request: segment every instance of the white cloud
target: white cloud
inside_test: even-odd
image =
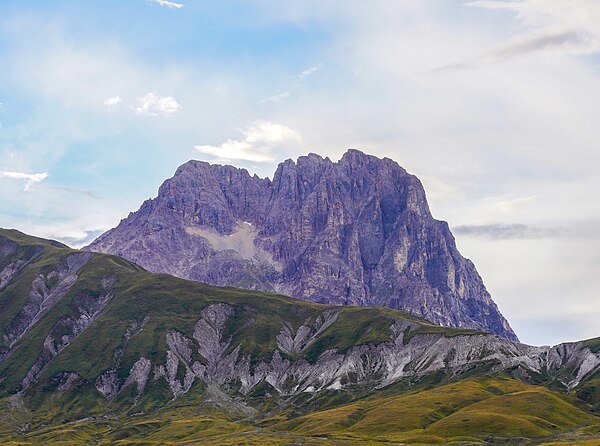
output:
[[[171,96],[159,96],[153,91],[138,99],[139,106],[135,108],[136,113],[153,116],[157,116],[161,115],[166,116],[170,115],[178,111],[181,107],[179,103]]]
[[[113,96],[115,97],[110,97],[105,99],[103,102],[104,105],[108,107],[114,107],[118,105],[122,102],[122,98],[119,96]]]
[[[148,2],[157,4],[161,6],[170,8],[179,9],[183,8],[186,5],[179,3],[174,2],[167,0],[147,0]]]
[[[300,73],[296,77],[300,79],[304,79],[312,75],[321,69],[321,65],[320,64],[308,68]]]
[[[26,233],[40,237],[60,241],[76,249],[80,248],[88,244],[100,234],[117,225],[127,208],[119,210],[115,208],[115,203],[108,207],[103,203],[100,209],[93,207],[99,203],[83,200],[79,200],[76,207],[86,210],[78,215],[71,215],[56,219],[51,217],[36,218],[30,219],[25,218],[13,219],[3,215],[3,227],[14,227]],[[49,194],[56,202],[66,205],[68,204],[64,197],[53,193]],[[46,209],[47,213],[52,214],[52,210]]]
[[[275,102],[276,103],[281,101],[289,97],[290,95],[289,91],[283,91],[285,92],[278,93],[274,95],[268,97],[262,100],[261,99],[261,103],[271,102]]]
[[[35,193],[22,192],[14,180],[13,184],[4,184],[0,186],[0,227],[18,229],[26,233],[46,238],[56,239],[75,247],[80,247],[90,242],[94,236],[117,225],[120,219],[139,204],[139,199],[133,200],[123,194],[106,198],[96,194],[96,191],[80,190],[71,187],[52,185],[43,182],[36,185]]]
[[[302,139],[300,133],[286,126],[270,122],[262,121],[256,121],[242,131],[243,138],[238,140],[230,139],[223,143],[217,146],[209,145],[201,145],[195,146],[195,149],[201,153],[210,155],[219,160],[229,161],[232,160],[238,160],[258,162],[270,162],[274,160],[273,150],[280,148],[287,149],[300,146]]]
[[[31,174],[19,172],[5,171],[0,171],[0,178],[8,178],[13,179],[24,180],[25,182],[24,190],[28,191],[34,183],[38,183],[42,181],[49,176],[47,173],[39,173]]]

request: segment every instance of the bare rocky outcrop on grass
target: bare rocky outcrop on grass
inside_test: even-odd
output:
[[[3,339],[6,346],[0,354],[0,362],[10,356],[13,350],[12,348],[24,335],[32,327],[59,301],[65,296],[78,279],[77,273],[87,262],[93,254],[84,252],[69,254],[59,266],[46,274],[39,274],[32,282],[26,303],[19,313],[8,326],[3,335]]]
[[[568,388],[574,387],[586,376],[599,368],[600,352],[595,353],[581,343],[560,345],[555,347],[532,347],[497,336],[483,333],[463,334],[448,337],[443,333],[422,332],[422,325],[405,319],[395,319],[390,328],[388,341],[374,344],[355,345],[343,353],[331,348],[323,350],[313,362],[300,355],[337,320],[337,311],[324,311],[313,320],[308,320],[295,331],[289,322],[284,322],[278,337],[278,346],[269,360],[239,354],[243,345],[232,345],[226,334],[227,323],[234,314],[234,307],[222,302],[206,307],[195,326],[193,339],[171,329],[166,336],[167,347],[166,363],[153,365],[153,380],[165,379],[175,399],[188,392],[196,381],[231,392],[247,395],[259,384],[266,383],[283,398],[304,393],[315,393],[327,390],[341,390],[359,387],[370,389],[382,388],[403,379],[420,377],[440,371],[451,377],[481,367],[489,367],[489,373],[518,371],[521,377],[545,376],[563,383]],[[134,381],[138,383],[138,389],[143,389],[150,373],[151,362],[141,357],[129,374],[125,386]],[[111,375],[101,377],[102,391],[109,397],[116,395],[110,386],[118,386]]]
[[[295,330],[290,322],[285,321],[280,333],[277,337],[277,343],[279,350],[291,356],[295,356],[306,350],[318,337],[322,333],[337,320],[340,311],[332,310],[324,312],[318,316],[313,321],[309,318],[299,327]]]
[[[0,292],[16,277],[19,272],[39,255],[42,251],[41,247],[31,247],[26,255],[20,258],[16,258],[19,247],[19,244],[5,237],[0,236]]]
[[[50,333],[45,338],[42,351],[29,371],[21,383],[20,389],[25,390],[31,386],[36,380],[46,365],[97,320],[105,308],[114,296],[112,289],[115,281],[113,276],[102,278],[100,285],[102,292],[101,296],[94,296],[86,294],[79,294],[75,296],[73,303],[73,312],[76,316],[65,317],[58,321],[53,327]]]

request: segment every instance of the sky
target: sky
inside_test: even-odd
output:
[[[0,225],[81,247],[154,196],[161,183],[189,158],[231,164],[270,178],[278,163],[313,151],[336,161],[349,147],[392,158],[423,181],[434,217],[448,221],[462,253],[474,261],[495,301],[523,342],[544,345],[600,336],[600,124],[600,3],[596,0],[369,0],[238,1],[162,0],[1,0],[0,9]]]

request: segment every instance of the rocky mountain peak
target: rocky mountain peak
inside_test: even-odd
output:
[[[88,249],[119,255],[155,272],[163,272],[212,284],[276,292],[311,301],[347,305],[378,305],[401,309],[443,325],[481,329],[514,339],[515,335],[498,310],[472,263],[460,255],[447,224],[432,218],[421,182],[391,159],[376,157],[350,148],[337,163],[313,153],[280,163],[272,179],[251,176],[245,169],[193,160],[181,166],[173,177],[163,183],[156,198],[145,202],[140,209],[92,243]]]

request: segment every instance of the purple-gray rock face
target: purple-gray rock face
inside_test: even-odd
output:
[[[272,181],[251,175],[244,169],[192,161],[181,166],[172,178],[163,183],[156,198],[144,202],[139,210],[93,242],[87,249],[124,257],[150,270],[217,285],[276,292],[302,299],[331,304],[388,306],[415,314],[441,325],[480,329],[515,340],[516,336],[487,291],[472,262],[461,256],[446,222],[436,220],[431,216],[421,182],[389,158],[381,159],[350,149],[337,163],[313,154],[280,163]]]

